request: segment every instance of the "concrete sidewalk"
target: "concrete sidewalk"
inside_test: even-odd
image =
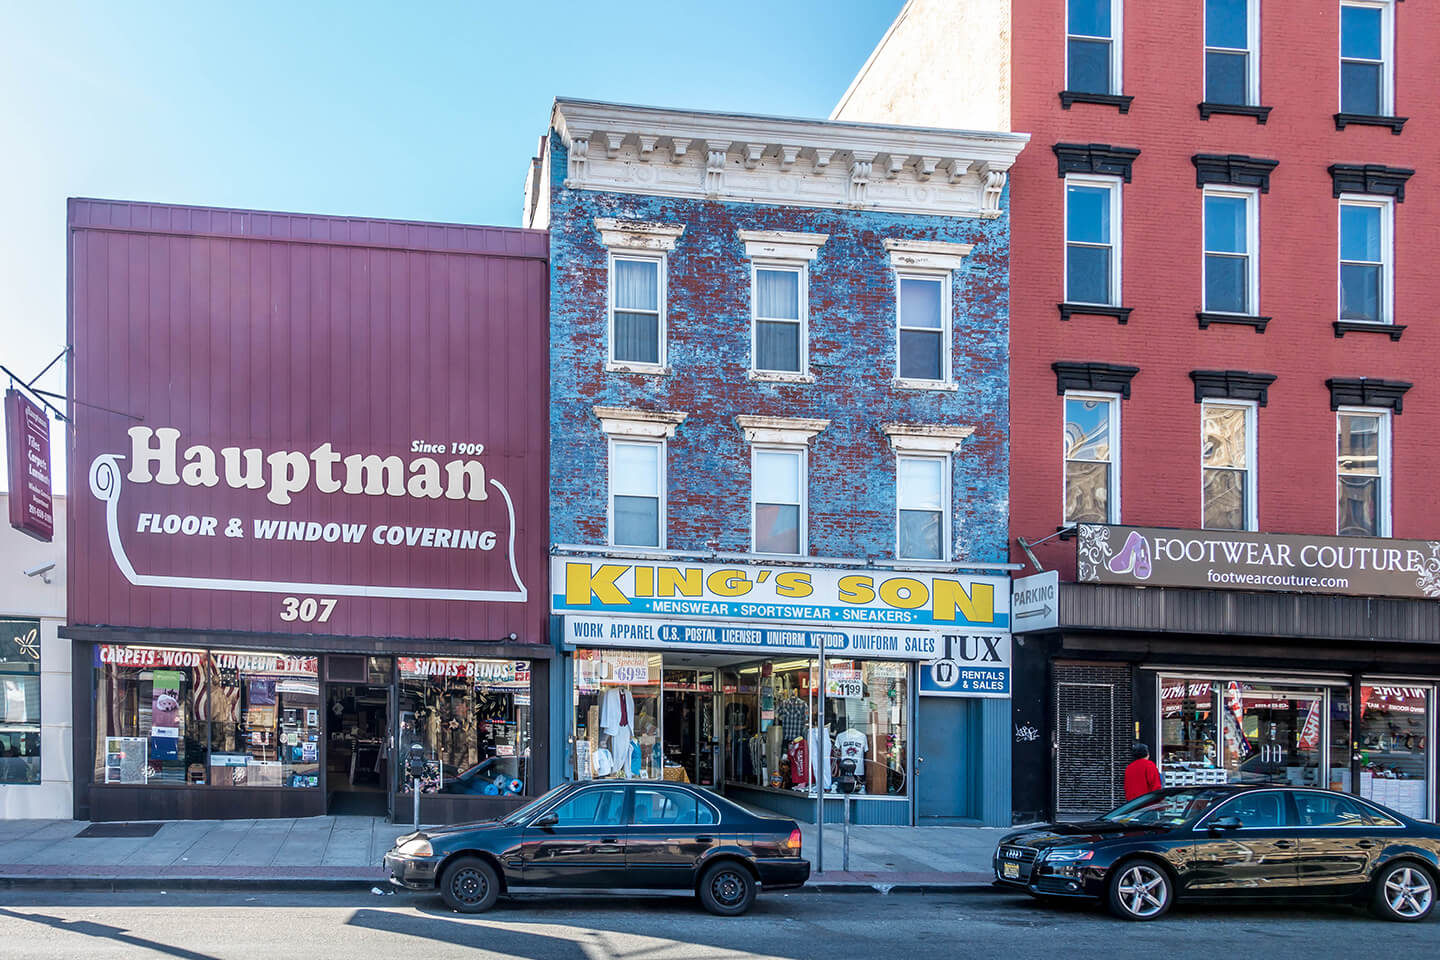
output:
[[[409,831],[408,825],[388,823],[381,818],[336,816],[294,819],[163,822],[152,837],[78,837],[89,824],[75,821],[0,820],[0,888],[22,886],[120,889],[131,888],[285,887],[306,889],[371,885],[384,882],[380,861],[397,836]],[[825,830],[824,871],[811,875],[814,889],[951,890],[990,885],[990,855],[1002,830],[996,828],[863,826],[851,828],[850,871],[842,871],[842,827],[827,823]],[[802,827],[805,855],[817,865],[816,830],[808,823]]]

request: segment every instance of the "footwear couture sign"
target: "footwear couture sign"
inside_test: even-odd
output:
[[[1079,582],[1417,598],[1440,599],[1440,541],[1353,538],[1233,531],[1205,531],[1090,524],[1078,524],[1077,549],[1077,578]]]

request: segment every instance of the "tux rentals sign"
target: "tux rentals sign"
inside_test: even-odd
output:
[[[1077,578],[1079,582],[1115,584],[1440,599],[1440,541],[1352,538],[1252,532],[1186,530],[1079,523],[1077,543]]]

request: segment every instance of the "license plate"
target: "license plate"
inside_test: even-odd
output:
[[[1020,879],[1020,865],[1015,863],[1006,862],[1002,864],[1002,876],[1006,879]]]

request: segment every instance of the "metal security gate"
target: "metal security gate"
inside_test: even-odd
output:
[[[1132,702],[1129,667],[1056,664],[1055,669],[1054,703],[1055,801],[1057,820],[1088,819],[1114,808],[1123,800],[1123,771],[1130,758],[1129,747],[1132,741]]]

